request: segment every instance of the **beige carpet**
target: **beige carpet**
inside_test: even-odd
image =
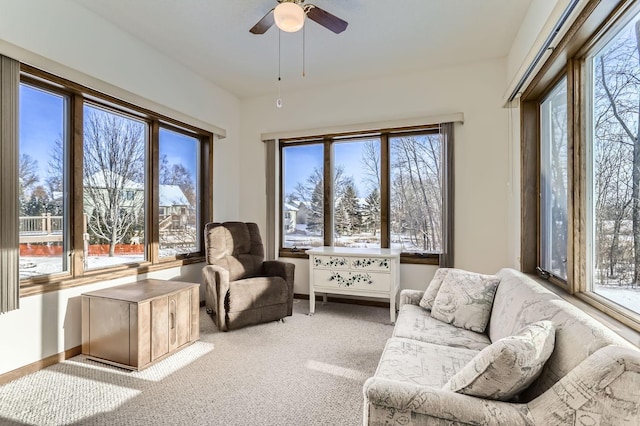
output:
[[[362,425],[362,385],[367,378],[373,375],[386,340],[391,336],[393,328],[389,324],[388,309],[335,303],[317,304],[315,316],[308,316],[308,301],[294,300],[294,317],[288,317],[285,323],[273,322],[226,333],[218,332],[208,315],[201,309],[201,337],[199,341],[161,362],[140,372],[131,372],[85,359],[79,356],[19,379],[0,387],[0,425],[332,425]]]

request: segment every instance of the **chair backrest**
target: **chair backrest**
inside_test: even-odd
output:
[[[264,250],[258,226],[254,223],[236,222],[212,223],[205,224],[204,235],[206,258],[207,264],[218,265],[228,270],[230,281],[256,276],[263,273]]]

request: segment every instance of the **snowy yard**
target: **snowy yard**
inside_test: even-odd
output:
[[[640,288],[633,289],[629,288],[618,288],[610,286],[596,286],[595,293],[631,310],[635,312],[640,312]]]
[[[20,267],[19,274],[21,279],[44,275],[55,274],[63,271],[62,260],[62,256],[51,257],[25,256],[20,256]],[[88,269],[95,269],[109,266],[144,261],[144,255],[123,255],[110,257],[108,256],[88,256]]]

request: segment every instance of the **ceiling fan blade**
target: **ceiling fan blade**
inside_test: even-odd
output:
[[[341,33],[347,28],[348,24],[347,22],[314,5],[308,5],[307,15],[310,19],[314,21],[337,34]]]
[[[267,14],[250,29],[250,32],[254,34],[264,34],[270,27],[274,25],[274,21],[273,8]]]

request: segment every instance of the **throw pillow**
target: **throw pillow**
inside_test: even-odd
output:
[[[481,333],[485,330],[490,317],[494,297],[500,278],[496,276],[480,274],[454,269],[447,273],[434,300],[431,315],[434,318],[458,327]]]
[[[507,401],[512,399],[529,386],[540,374],[546,361],[552,354],[555,342],[555,325],[550,321],[540,321],[524,327],[517,335],[503,338],[498,340],[482,350],[464,367],[445,384],[443,389],[478,397]]]
[[[419,303],[421,307],[427,310],[431,310],[433,306],[433,303],[438,292],[445,277],[452,268],[439,268],[436,272],[433,278],[425,291],[423,296]]]

